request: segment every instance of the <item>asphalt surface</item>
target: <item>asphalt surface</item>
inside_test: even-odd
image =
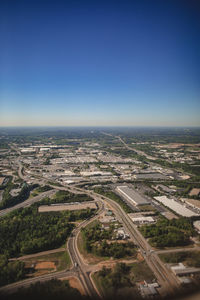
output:
[[[56,193],[56,191],[54,190],[49,190],[49,191],[42,193],[41,193],[37,196],[30,198],[16,205],[9,208],[0,210],[0,216],[3,216],[9,213],[14,210],[25,207],[29,206],[34,203],[37,202],[41,201],[43,198],[48,196],[49,197]]]
[[[81,188],[77,188],[72,186],[67,188],[52,186],[54,190],[43,193],[31,199],[25,201],[9,209],[0,211],[0,216],[20,207],[24,207],[42,199],[43,197],[51,195],[51,193],[55,193],[55,190],[65,190],[77,193],[77,192],[86,193],[96,200],[101,200],[111,205],[116,215],[133,240],[138,246],[145,260],[155,275],[162,288],[165,293],[176,293],[180,284],[175,276],[162,262],[158,256],[158,252],[155,252],[150,246],[138,230],[129,217],[117,203],[108,198],[97,194],[92,191]],[[99,298],[96,288],[93,283],[90,276],[91,268],[83,262],[77,246],[77,237],[82,226],[85,226],[99,216],[95,216],[89,220],[84,221],[79,227],[75,228],[73,235],[68,240],[68,249],[73,265],[72,269],[45,275],[39,277],[27,279],[19,282],[14,283],[4,287],[0,288],[0,291],[9,292],[13,291],[22,286],[27,286],[38,281],[46,281],[55,278],[60,278],[70,276],[74,276],[78,278],[83,286],[86,293],[91,296],[92,299]],[[19,167],[18,174],[23,180],[22,166],[19,160],[18,161]],[[117,136],[127,148],[129,148],[121,138]],[[104,209],[103,204],[98,213],[99,213]]]

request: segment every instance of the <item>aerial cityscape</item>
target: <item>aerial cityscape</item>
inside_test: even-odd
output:
[[[22,290],[33,284],[32,289],[46,289],[42,285],[51,280],[53,290],[56,294],[56,287],[75,296],[77,294],[70,288],[76,288],[82,296],[86,295],[90,298],[128,297],[143,298],[160,298],[172,297],[178,293],[183,294],[198,288],[200,280],[200,169],[200,129],[135,128],[51,128],[23,129],[5,128],[0,130],[1,150],[1,162],[0,219],[1,283],[0,292],[8,296],[11,292],[19,296],[32,292],[34,296],[38,294],[30,288],[29,292]],[[61,285],[64,279],[69,280],[67,286]],[[42,287],[36,286],[39,281]]]
[[[63,0],[0,1],[0,38],[1,42],[0,59],[0,300],[22,299],[77,300],[132,300],[151,299],[160,300],[175,299],[196,300],[200,298],[200,82],[200,34],[200,2],[195,0],[135,0],[95,1]]]

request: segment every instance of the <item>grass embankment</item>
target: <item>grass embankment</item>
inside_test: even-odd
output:
[[[134,211],[119,197],[119,196],[112,191],[107,189],[104,189],[100,187],[96,188],[95,187],[94,192],[95,192],[106,197],[107,197],[116,202],[121,206],[126,213],[130,213]]]

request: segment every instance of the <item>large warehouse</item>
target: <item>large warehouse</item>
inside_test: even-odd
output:
[[[199,215],[195,213],[184,206],[175,200],[173,199],[171,199],[165,196],[156,196],[158,197],[154,197],[154,199],[160,202],[167,207],[168,207],[178,214],[182,216],[187,217],[197,216]]]
[[[145,205],[149,204],[148,200],[147,200],[141,196],[141,195],[131,188],[130,188],[127,186],[118,186],[116,189],[124,198],[132,204],[136,206],[139,205]]]

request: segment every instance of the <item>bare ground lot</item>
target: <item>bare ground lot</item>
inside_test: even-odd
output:
[[[66,252],[57,252],[59,253],[55,253],[38,257],[35,257],[23,260],[25,264],[25,268],[31,272],[28,275],[28,277],[35,277],[53,272],[60,271],[65,269],[69,269],[71,265],[71,260],[70,262],[69,254]]]
[[[80,293],[82,295],[86,295],[85,291],[80,282],[78,278],[74,277],[66,277],[59,280],[67,280],[69,281],[69,285],[73,288],[77,289]]]

